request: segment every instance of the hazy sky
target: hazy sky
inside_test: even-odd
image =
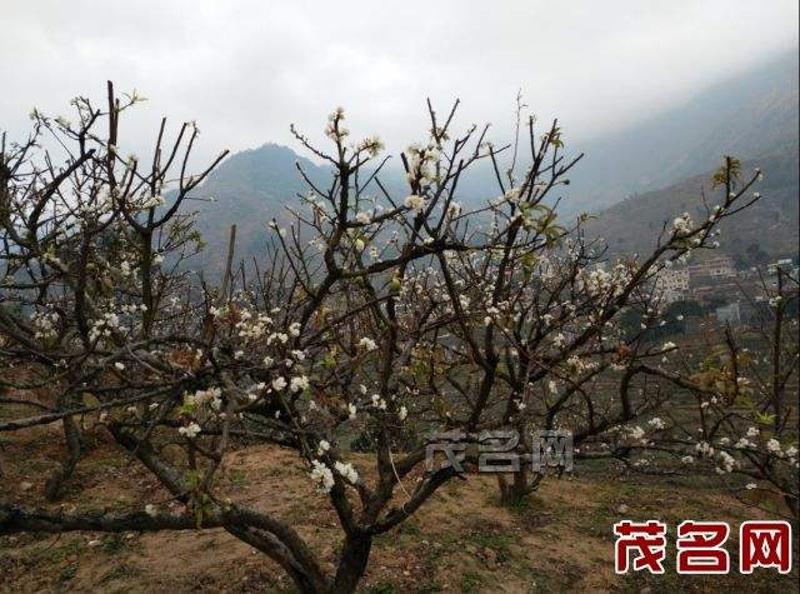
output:
[[[283,1],[137,0],[133,2],[76,0],[0,0],[0,82],[0,126],[18,140],[27,129],[30,107],[70,117],[68,100],[79,93],[102,99],[107,78],[113,79],[120,90],[138,89],[151,100],[125,121],[123,148],[140,154],[153,137],[158,119],[164,113],[174,122],[197,119],[203,133],[200,156],[207,156],[224,147],[239,150],[269,142],[290,143],[288,125],[293,121],[318,138],[330,108],[342,104],[348,111],[353,133],[378,133],[395,149],[424,136],[425,97],[430,96],[442,111],[456,96],[462,99],[461,123],[493,121],[498,135],[510,128],[516,91],[521,87],[532,109],[543,117],[558,115],[570,139],[590,137],[683,100],[717,80],[756,65],[797,45],[798,11],[797,0],[737,1],[732,0],[440,1]]]

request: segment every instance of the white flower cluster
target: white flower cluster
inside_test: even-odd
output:
[[[290,383],[290,390],[293,392],[300,392],[306,390],[309,386],[309,379],[304,375],[300,376],[296,376],[291,378]]]
[[[720,451],[718,454],[720,465],[715,469],[718,474],[731,473],[738,465],[735,459],[731,455],[724,451]]]
[[[346,119],[343,107],[337,107],[328,117],[328,122],[325,129],[325,135],[332,140],[339,141],[349,135],[349,130],[341,123]]]
[[[89,333],[89,337],[92,342],[102,337],[110,337],[114,331],[125,332],[126,328],[122,325],[118,315],[112,312],[106,312],[98,319],[93,322]]]
[[[121,275],[125,278],[135,275],[136,271],[136,267],[131,265],[131,263],[126,260],[122,260],[119,265],[119,271]]]
[[[589,271],[582,269],[579,271],[577,279],[579,288],[585,291],[590,295],[596,296],[610,294],[615,296],[619,296],[630,281],[631,277],[631,269],[623,264],[618,262],[610,272],[599,266]]]
[[[707,441],[702,441],[695,445],[695,450],[700,457],[710,457],[714,454],[715,450]]]
[[[221,409],[222,403],[221,397],[222,393],[221,389],[217,387],[212,387],[205,390],[199,390],[191,394],[184,395],[184,403],[190,406],[201,408],[210,405],[213,410],[218,411]]]
[[[447,207],[446,213],[448,218],[455,218],[461,215],[463,209],[462,205],[458,202],[452,201]]]
[[[515,204],[519,202],[521,197],[521,187],[514,187],[510,188],[500,200],[503,201],[507,201]]]
[[[266,343],[268,346],[272,344],[276,341],[280,343],[285,344],[289,339],[289,335],[285,333],[281,332],[274,332],[267,337]]]
[[[144,312],[148,310],[147,306],[144,304],[124,304],[119,307],[120,312],[130,315],[135,315],[138,311]]]
[[[640,426],[636,426],[628,429],[629,436],[633,439],[643,442],[647,442],[644,438],[645,434],[645,430]]]
[[[759,443],[759,438],[762,432],[757,427],[751,426],[746,431],[733,445],[736,450],[762,451],[778,458],[785,459],[791,466],[800,467],[800,463],[797,460],[798,448],[795,446],[790,446],[784,450],[779,440],[773,437]],[[730,441],[727,437],[720,439],[720,445],[727,445]]]
[[[573,355],[566,360],[566,367],[575,373],[579,373],[590,372],[598,367],[599,363],[584,357],[582,358],[577,355]]]
[[[254,384],[246,391],[246,396],[249,401],[254,402],[258,399],[260,394],[266,387],[266,383],[262,382]]]
[[[34,312],[30,318],[33,325],[36,331],[34,335],[36,339],[47,339],[54,338],[57,334],[57,325],[59,321],[59,317],[57,313],[53,312]]]
[[[673,229],[677,237],[684,237],[690,234],[693,229],[693,222],[689,213],[685,212],[680,216],[675,218],[673,222]]]
[[[788,462],[796,468],[800,468],[800,462],[797,461],[798,456],[798,450],[797,446],[791,446],[785,450],[784,454]]]
[[[312,481],[316,483],[319,489],[327,493],[332,489],[335,483],[334,477],[332,471],[323,463],[318,460],[312,460],[312,469],[310,475]]]
[[[377,349],[377,344],[372,338],[366,337],[362,337],[359,342],[358,345],[364,349],[369,352],[373,351]]]
[[[183,435],[188,438],[191,439],[195,438],[202,430],[199,424],[195,422],[191,422],[190,424],[179,428],[178,430],[179,434]]]
[[[421,213],[425,209],[426,205],[426,201],[424,197],[417,195],[413,194],[406,197],[404,201],[404,205],[411,210],[416,214]]]
[[[140,207],[142,210],[159,207],[165,205],[165,199],[160,195],[157,194],[155,195],[148,196],[141,202]]]
[[[407,178],[410,184],[417,183],[421,189],[428,186],[436,180],[436,167],[442,157],[435,144],[431,143],[425,147],[415,144],[408,147],[405,154],[408,162],[408,170]]]
[[[357,472],[353,466],[349,463],[344,463],[340,461],[336,461],[334,465],[337,472],[352,484],[356,484],[358,482],[359,476]]]
[[[364,151],[371,157],[377,156],[385,147],[383,141],[377,136],[372,136],[364,139],[357,145],[356,149],[359,151]]]
[[[258,339],[265,335],[269,326],[274,322],[271,318],[265,314],[259,314],[254,316],[252,312],[246,309],[239,312],[240,319],[235,326],[238,332],[238,336],[244,339],[245,342]]]

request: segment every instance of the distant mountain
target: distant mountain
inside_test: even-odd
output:
[[[222,163],[193,195],[204,198],[213,197],[214,202],[197,202],[198,224],[206,245],[199,262],[202,269],[218,271],[225,261],[230,225],[237,224],[236,260],[247,258],[263,253],[268,235],[267,224],[273,217],[280,218],[286,213],[285,207],[299,205],[298,195],[307,193],[308,187],[297,169],[297,163],[315,184],[330,184],[330,171],[297,154],[289,148],[274,144],[266,144],[259,148],[236,153]]]
[[[720,251],[733,257],[741,265],[755,265],[771,258],[797,255],[800,238],[798,230],[800,185],[800,176],[798,172],[798,148],[796,144],[778,153],[743,163],[743,177],[748,176],[756,166],[761,168],[765,178],[754,188],[763,196],[754,206],[721,223]],[[588,227],[589,237],[602,237],[608,242],[610,251],[616,254],[644,253],[653,248],[664,225],[670,226],[674,216],[688,211],[696,221],[706,217],[700,192],[704,188],[709,205],[717,204],[721,199],[718,191],[711,188],[712,170],[702,175],[694,176],[663,189],[631,197],[601,213]]]
[[[597,213],[622,200],[623,204],[606,212],[597,228],[615,248],[640,249],[664,220],[697,204],[698,189],[726,153],[746,160],[763,155],[760,160],[767,176],[764,203],[736,223],[727,249],[745,248],[758,239],[774,252],[796,251],[797,233],[798,58],[793,52],[757,69],[704,90],[688,102],[630,128],[572,148],[587,153],[570,175],[571,186],[561,187],[555,199],[566,193],[559,208],[563,216],[585,211]],[[286,205],[299,205],[297,196],[308,189],[294,165],[298,162],[315,183],[330,184],[330,170],[300,156],[287,147],[269,144],[230,156],[196,192],[196,196],[215,196],[216,202],[198,202],[199,226],[208,245],[198,264],[208,271],[221,269],[225,257],[229,226],[237,223],[237,260],[262,253],[267,241],[266,221],[283,217]],[[461,200],[467,204],[478,204],[499,195],[493,168],[483,161],[459,181]],[[397,159],[382,173],[381,180],[399,199],[407,189]],[[761,239],[765,229],[771,229],[768,237]]]
[[[706,89],[685,103],[624,130],[572,148],[585,152],[585,157],[571,176],[570,198],[565,203],[565,208],[572,212],[583,210],[596,212],[637,193],[657,189],[712,169],[724,153],[745,159],[782,152],[798,144],[798,53],[794,51],[758,68]]]

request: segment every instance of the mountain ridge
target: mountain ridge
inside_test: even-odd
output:
[[[742,177],[747,178],[757,166],[764,174],[763,180],[757,183],[753,190],[761,194],[761,199],[745,211],[722,222],[719,228],[721,232],[719,252],[733,257],[740,266],[757,265],[778,257],[796,257],[798,253],[800,209],[800,175],[797,156],[798,146],[742,162]],[[677,215],[687,211],[695,220],[703,220],[707,215],[702,199],[703,193],[711,206],[719,202],[718,189],[713,191],[711,181],[713,169],[702,174],[689,177],[667,187],[630,197],[600,213],[587,227],[587,237],[592,238],[604,238],[608,243],[610,255],[642,253],[654,248],[660,232]]]
[[[751,165],[754,159],[769,159],[765,172],[769,181],[771,166],[780,168],[779,202],[795,213],[797,201],[796,180],[787,171],[797,167],[798,125],[798,79],[796,54],[784,54],[766,65],[704,89],[689,100],[636,125],[575,147],[587,154],[571,173],[570,182],[558,209],[564,218],[583,211],[599,213],[610,233],[626,233],[625,229],[617,226],[615,204],[623,204],[631,223],[637,221],[631,213],[641,213],[641,224],[650,226],[654,216],[668,216],[644,197],[643,209],[631,208],[643,195],[655,194],[655,200],[679,207],[693,197],[724,154],[731,154]],[[238,225],[237,257],[249,258],[266,250],[268,235],[265,224],[274,217],[281,220],[287,205],[299,205],[297,197],[309,189],[297,170],[298,163],[313,183],[329,187],[331,170],[282,145],[267,143],[259,147],[242,151],[227,158],[194,193],[200,198],[214,196],[215,202],[199,201],[198,226],[208,245],[199,261],[201,269],[219,268],[224,260],[230,224]],[[462,202],[476,204],[499,194],[491,167],[478,167],[460,180]],[[385,169],[381,179],[392,194],[405,192],[405,181],[399,167]],[[629,242],[623,236],[607,235],[613,245],[639,247],[638,233],[633,233]],[[749,237],[754,234],[742,227],[740,237]],[[759,221],[768,210],[755,211]],[[768,250],[780,250],[773,240]]]
[[[585,143],[578,147],[586,156],[571,178],[570,200],[574,210],[599,211],[633,194],[652,190],[711,169],[722,155],[729,154],[745,160],[796,146],[798,137],[798,57],[795,51],[782,54],[764,65],[704,89],[685,102],[633,126]]]

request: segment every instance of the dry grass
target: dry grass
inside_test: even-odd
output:
[[[449,483],[409,522],[377,540],[362,589],[366,592],[437,592],[636,591],[646,587],[659,591],[707,591],[735,590],[793,591],[792,580],[763,570],[750,577],[735,575],[708,578],[676,576],[672,570],[662,577],[633,576],[621,577],[613,575],[611,525],[624,515],[636,519],[661,518],[669,523],[671,535],[681,519],[724,519],[735,523],[756,514],[728,496],[697,486],[610,477],[596,469],[580,468],[572,479],[547,481],[526,505],[511,509],[497,507],[495,480],[485,475]],[[272,562],[223,531],[211,530],[200,533],[24,535],[0,538],[0,592],[71,591],[80,592],[204,592],[291,591],[291,583]],[[290,520],[331,567],[340,535],[334,514],[324,497],[313,494],[300,459],[289,453],[266,447],[250,447],[230,453],[219,485],[234,498]],[[71,507],[141,508],[148,503],[167,505],[168,496],[139,464],[120,455],[108,456],[108,448],[93,447],[80,464],[74,482],[62,504]],[[56,463],[61,447],[55,433],[40,431],[4,437],[0,453],[4,474],[0,483],[0,500],[36,505],[41,503],[43,471]],[[368,456],[355,455],[360,471],[368,476]],[[105,439],[100,431],[92,436],[96,447]],[[728,545],[734,559],[736,546]]]

